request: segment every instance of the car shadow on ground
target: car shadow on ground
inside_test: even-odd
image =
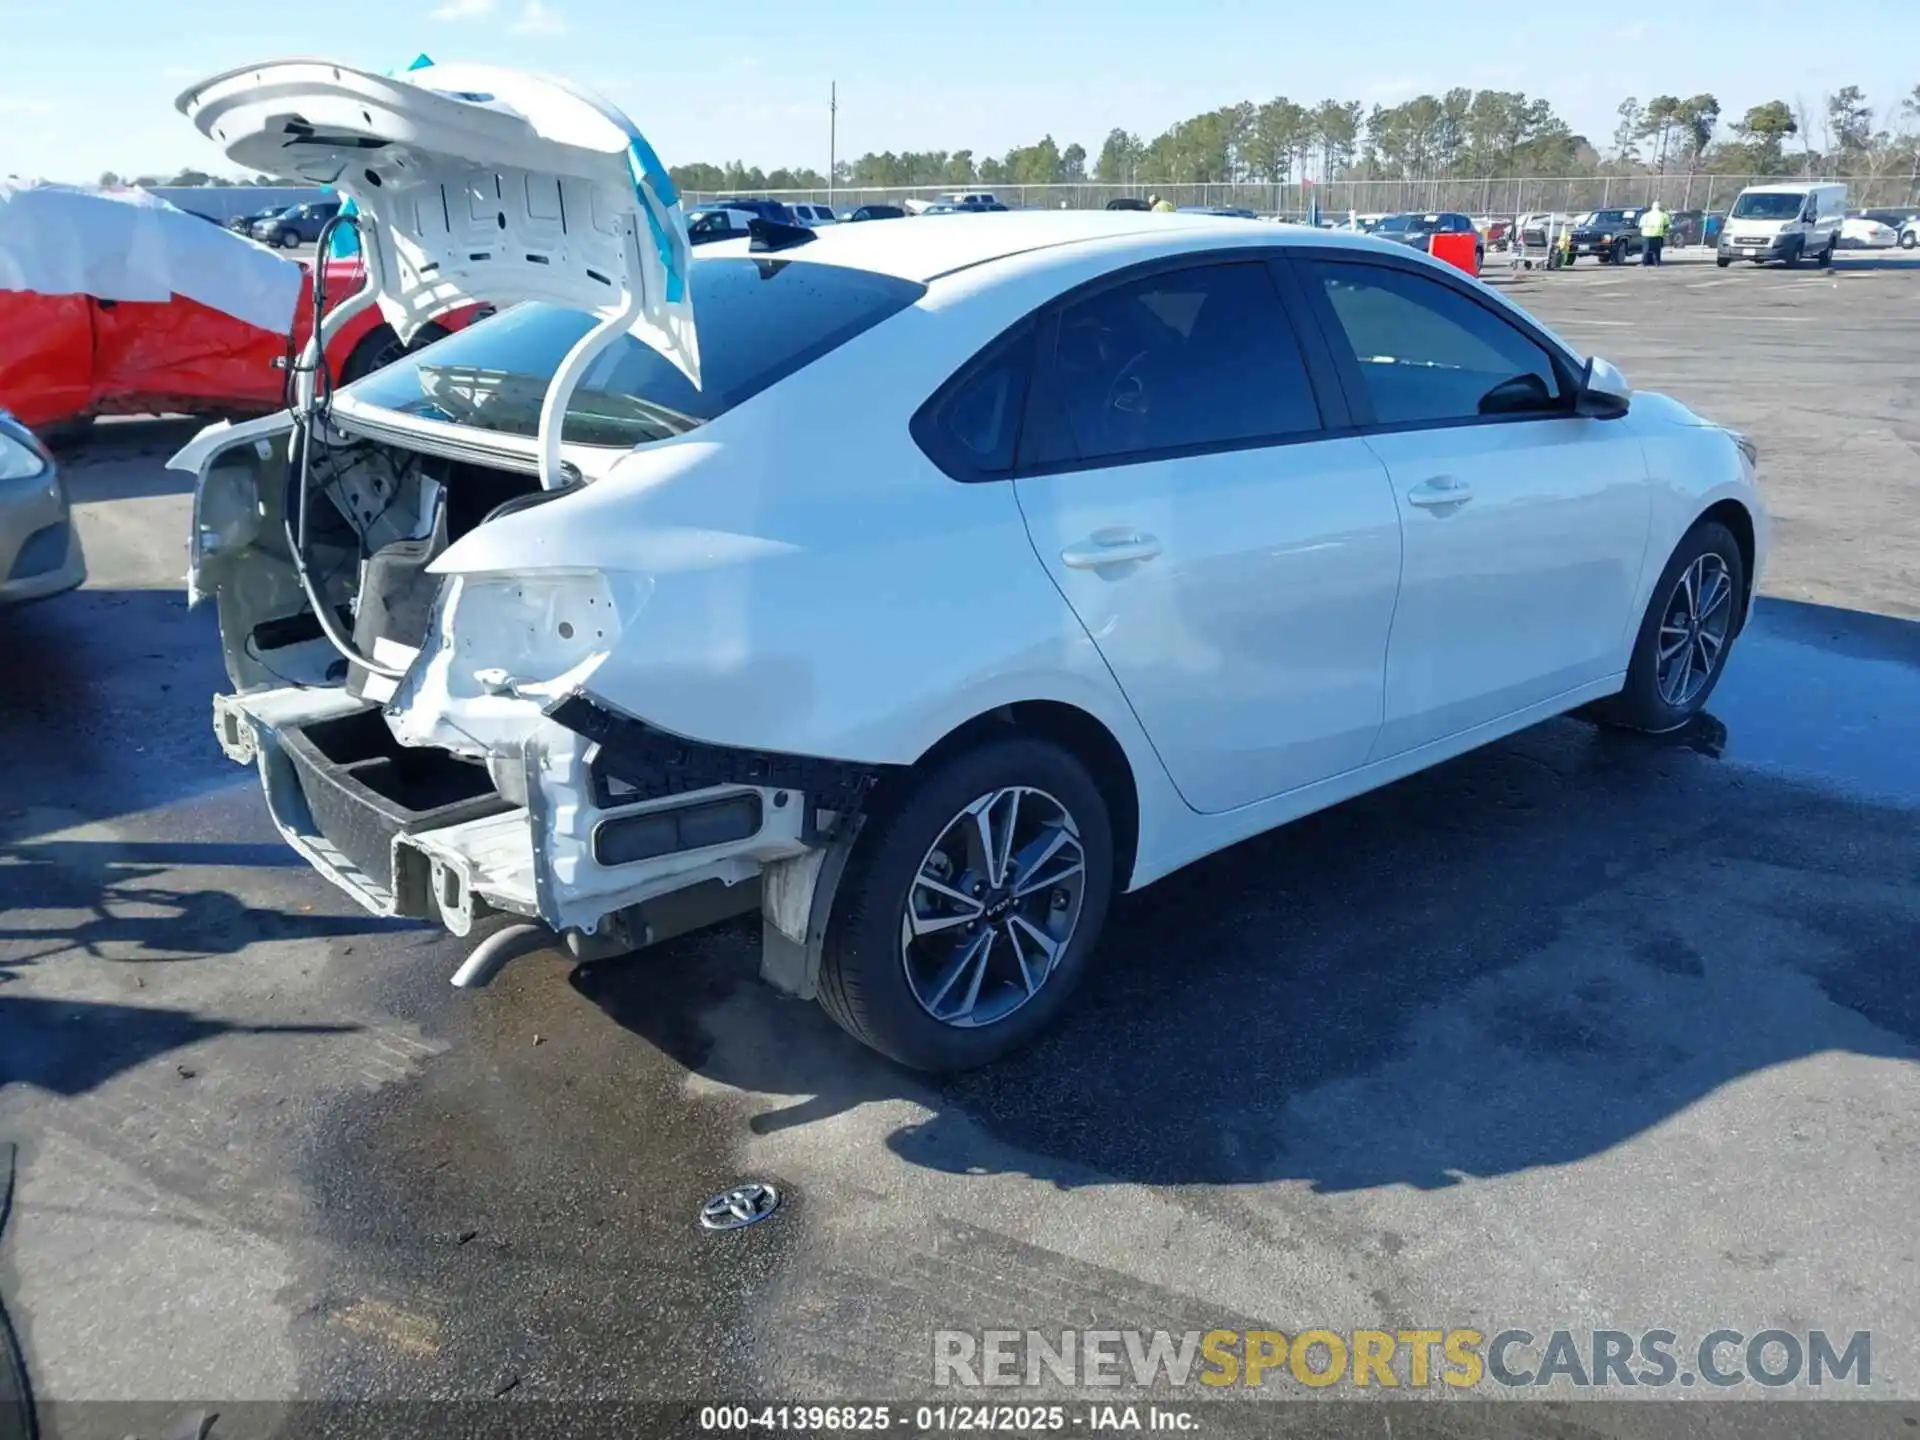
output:
[[[322,1024],[257,1025],[236,1023],[175,1008],[14,996],[0,988],[0,1093],[17,1083],[69,1098],[90,1092],[116,1076],[168,1052],[220,1035],[334,1035],[358,1033],[358,1025]]]
[[[1017,1170],[1067,1185],[1114,1182],[1234,1184],[1296,1179],[1328,1192],[1399,1183],[1428,1188],[1590,1157],[1659,1125],[1723,1086],[1823,1051],[1920,1060],[1920,861],[1913,809],[1768,767],[1722,760],[1764,703],[1734,698],[1713,717],[1662,741],[1614,734],[1571,720],[1554,721],[1208,859],[1116,904],[1099,958],[1067,1018],[1034,1046],[982,1071],[930,1083],[865,1053],[815,1009],[778,998],[753,979],[756,931],[738,927],[575,973],[575,988],[692,1071],[741,1090],[790,1097],[751,1122],[760,1131],[809,1122],[874,1099],[912,1098],[932,1113],[889,1141],[903,1159],[956,1174]],[[1790,606],[1795,652],[1842,628],[1823,664],[1904,646],[1920,627]]]
[[[5,615],[0,626],[0,811],[0,839],[17,834],[26,810],[55,810],[72,820],[104,819],[166,804],[246,777],[223,757],[212,730],[210,696],[228,689],[211,605],[189,613],[181,590],[105,589],[71,591]]]
[[[78,954],[128,963],[174,962],[235,953],[254,943],[351,935],[404,926],[387,924],[362,914],[326,916],[248,903],[226,889],[180,885],[181,871],[193,867],[268,867],[299,875],[304,862],[285,845],[61,840],[0,846],[0,982],[9,970],[59,955]],[[31,924],[20,919],[22,909],[60,913],[58,924]]]

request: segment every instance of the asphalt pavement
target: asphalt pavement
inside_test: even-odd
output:
[[[466,947],[428,929],[369,920],[277,842],[250,775],[224,762],[210,733],[209,696],[224,685],[211,613],[187,613],[179,586],[189,499],[161,461],[192,427],[155,421],[104,426],[68,469],[94,577],[88,589],[4,617],[0,645],[0,1139],[20,1144],[16,1193],[0,1248],[0,1291],[40,1402],[145,1402],[156,1416],[193,1402],[462,1399],[537,1413],[523,1401],[903,1398],[929,1395],[936,1330],[1472,1328],[1873,1331],[1872,1424],[1920,1424],[1920,944],[1920,515],[1913,485],[1920,273],[1870,257],[1825,275],[1687,266],[1521,278],[1510,292],[1578,344],[1754,435],[1780,532],[1763,599],[1710,709],[1686,734],[1649,743],[1558,720],[1210,859],[1121,902],[1077,1008],[1042,1044],[989,1071],[932,1084],[863,1052],[813,1007],[779,999],[755,980],[756,934],[738,926],[589,967],[537,956],[476,995],[446,985]],[[789,1196],[773,1220],[729,1236],[702,1232],[695,1215],[710,1193],[755,1176]],[[1525,1434],[1625,1435],[1650,1422],[1637,1407],[1525,1413]],[[1777,1431],[1838,1434],[1842,1409]]]

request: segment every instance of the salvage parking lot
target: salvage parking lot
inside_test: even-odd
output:
[[[934,1085],[875,1059],[824,1018],[759,986],[755,931],[727,928],[621,962],[524,961],[476,996],[445,985],[465,947],[433,931],[369,921],[278,843],[252,778],[219,757],[207,711],[222,677],[212,615],[185,612],[177,584],[189,502],[162,460],[192,428],[152,421],[107,425],[67,468],[94,575],[88,589],[7,617],[0,651],[0,1135],[24,1141],[0,1279],[40,1399],[892,1397],[930,1393],[933,1332],[993,1328],[1618,1328],[1873,1331],[1874,1393],[1920,1402],[1920,1249],[1911,1222],[1920,1209],[1920,747],[1920,495],[1912,480],[1920,417],[1910,339],[1920,315],[1920,268],[1893,257],[1843,257],[1831,273],[1679,265],[1521,277],[1509,292],[1573,341],[1756,439],[1777,538],[1760,608],[1706,717],[1669,742],[1633,741],[1560,720],[1213,858],[1126,900],[1069,1021],[995,1069]],[[793,1197],[774,1222],[725,1238],[694,1222],[705,1197],[744,1176],[772,1178]]]

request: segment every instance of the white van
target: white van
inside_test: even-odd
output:
[[[1810,258],[1822,267],[1830,265],[1847,208],[1847,188],[1841,184],[1780,183],[1748,187],[1737,197],[1719,234],[1716,263],[1724,269],[1737,258],[1754,262],[1779,261],[1791,266]]]

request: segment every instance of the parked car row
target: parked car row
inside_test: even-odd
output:
[[[291,249],[304,244],[316,244],[321,228],[341,210],[340,201],[316,201],[287,206],[278,206],[236,217],[225,222],[225,228],[272,246]]]
[[[1841,226],[1839,246],[1846,249],[1881,249],[1897,247],[1911,249],[1920,244],[1920,207],[1849,210]]]
[[[689,211],[689,239],[696,245],[744,233],[754,217],[778,224],[817,228],[824,225],[904,218],[911,215],[1005,211],[1009,208],[989,192],[952,192],[931,200],[907,199],[900,204],[878,203],[860,205],[844,212],[821,202],[782,201],[761,197],[725,196]]]

